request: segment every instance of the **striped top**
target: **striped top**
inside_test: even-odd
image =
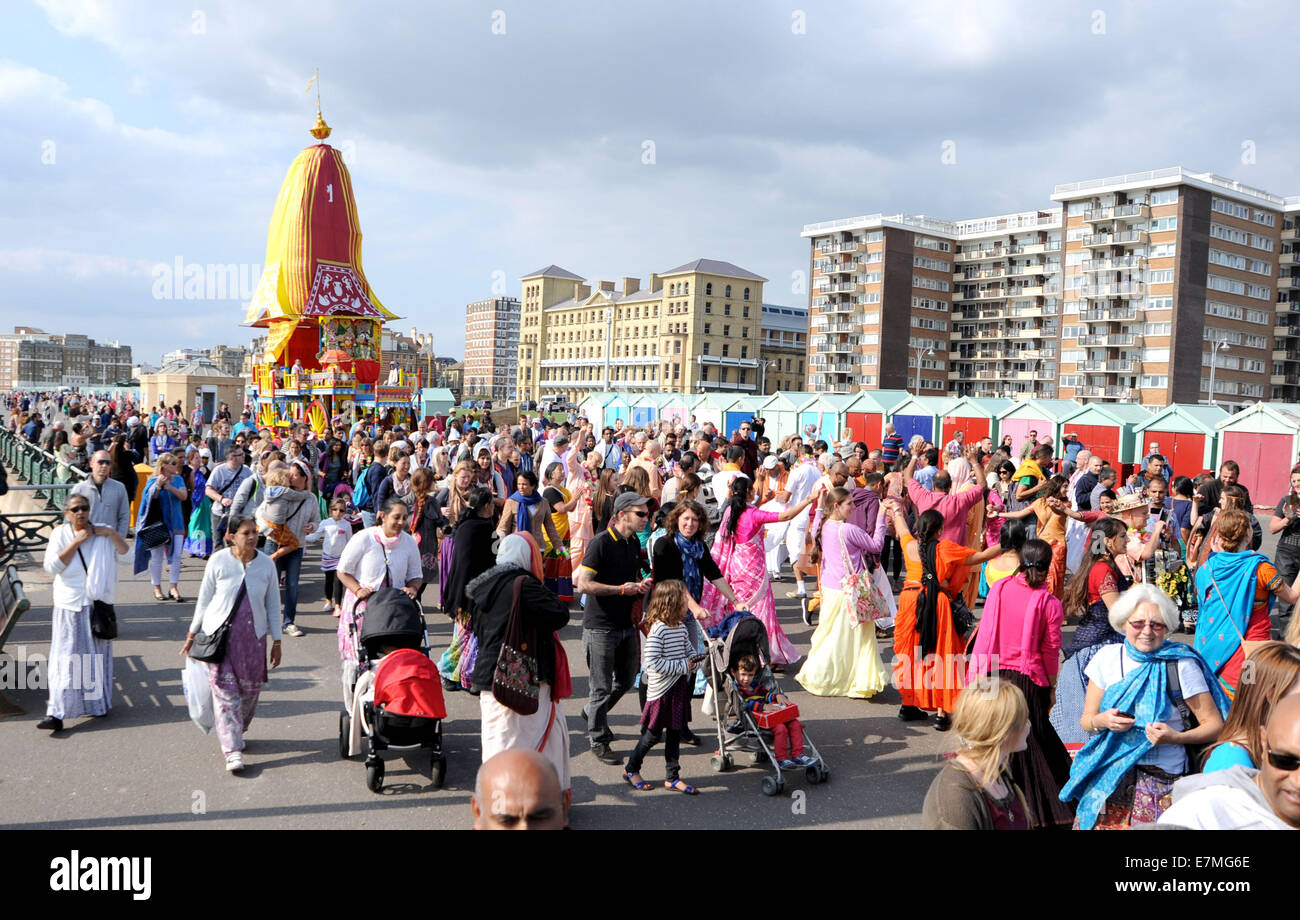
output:
[[[693,650],[688,631],[684,623],[673,628],[658,620],[652,627],[644,645],[643,656],[643,668],[648,679],[647,690],[647,702],[663,697],[678,679],[687,675]]]

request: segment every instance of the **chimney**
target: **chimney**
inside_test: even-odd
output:
[[[651,292],[656,292],[662,290],[662,282],[656,273],[649,273],[648,284],[647,290]]]
[[[625,296],[635,293],[639,290],[640,283],[639,278],[625,277],[622,278],[622,293]]]
[[[607,293],[614,293],[614,281],[599,281],[598,284],[600,291]]]
[[[591,295],[591,289],[589,285],[585,283],[576,283],[575,288],[574,299],[579,302],[584,301]]]

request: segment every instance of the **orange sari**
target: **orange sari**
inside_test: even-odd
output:
[[[938,709],[951,713],[964,684],[966,663],[964,655],[965,645],[953,625],[949,598],[961,592],[971,569],[963,563],[975,550],[946,540],[939,541],[936,553],[936,571],[943,589],[937,601],[938,631],[936,649],[923,657],[920,652],[920,638],[917,627],[917,605],[921,587],[922,565],[907,556],[907,545],[917,542],[905,533],[901,538],[906,570],[906,581],[899,599],[899,611],[895,623],[893,677],[902,697],[902,704],[932,711]]]

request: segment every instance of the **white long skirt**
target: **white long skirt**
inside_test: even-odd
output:
[[[50,696],[46,715],[65,720],[77,718],[85,715],[98,716],[106,715],[110,708],[113,683],[112,641],[96,639],[92,634],[90,622],[92,607],[88,604],[79,611],[56,607],[52,610],[52,637],[47,671]]]
[[[562,701],[552,701],[550,683],[542,682],[539,687],[539,710],[532,715],[521,715],[496,701],[489,688],[480,692],[482,762],[504,750],[515,748],[537,751],[553,765],[559,777],[562,791],[571,788],[569,739]]]

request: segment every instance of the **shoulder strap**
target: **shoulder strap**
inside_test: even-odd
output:
[[[80,545],[77,548],[77,554],[81,561],[84,569],[88,576],[88,565],[81,550]]]
[[[1170,659],[1165,662],[1166,670],[1167,692],[1171,702],[1182,718],[1184,730],[1196,727],[1199,723],[1183,696],[1180,679],[1178,672],[1178,659]]]

